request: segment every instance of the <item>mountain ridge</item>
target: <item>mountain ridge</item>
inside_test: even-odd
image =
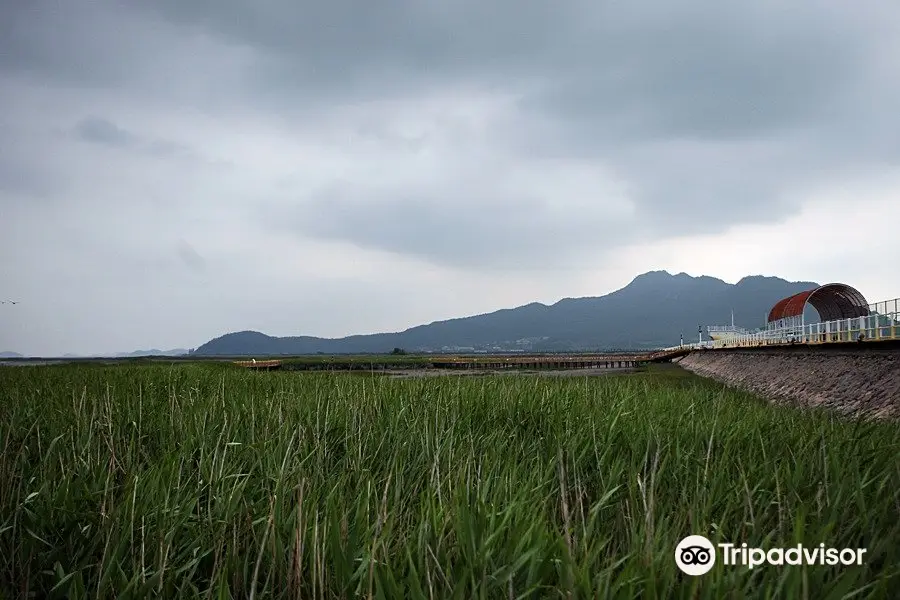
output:
[[[626,286],[602,296],[563,298],[549,305],[535,302],[485,313],[436,321],[393,332],[358,334],[337,338],[306,336],[275,337],[256,331],[231,332],[210,340],[196,349],[193,355],[261,355],[383,353],[397,347],[414,352],[580,351],[628,348],[644,349],[678,344],[682,335],[689,340],[698,326],[729,323],[733,309],[737,325],[752,327],[762,325],[769,308],[782,298],[818,286],[815,282],[789,281],[773,276],[747,275],[733,285],[707,275],[692,276],[682,272],[673,275],[663,269],[638,275]]]
[[[80,359],[103,358],[107,359],[114,358],[164,357],[175,357],[188,355],[190,352],[188,349],[179,348],[167,350],[152,349],[146,350],[139,350],[128,352],[121,352],[101,354],[85,354],[67,353],[57,356],[26,356],[20,353],[14,352],[0,352],[0,358],[13,358],[17,359],[21,358],[74,359]]]

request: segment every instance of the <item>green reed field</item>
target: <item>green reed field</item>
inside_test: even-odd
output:
[[[775,407],[673,368],[605,377],[457,376],[400,380],[369,374],[256,373],[218,364],[0,367],[0,597],[96,598],[310,598],[779,597],[820,599],[890,597],[900,588],[900,430],[897,424],[845,421],[829,415]],[[674,563],[675,545],[688,534],[758,547],[819,546],[868,548],[863,566],[725,567],[719,558],[711,573],[697,577],[683,576]]]

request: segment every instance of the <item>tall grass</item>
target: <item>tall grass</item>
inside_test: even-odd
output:
[[[646,597],[714,598],[756,596],[811,598],[887,597],[900,586],[900,429],[895,424],[840,421],[829,414],[774,407],[678,371],[592,378],[458,377],[395,380],[379,376],[245,372],[220,365],[86,366],[0,368],[0,593],[8,597],[401,598]],[[863,566],[715,567],[709,574],[690,578],[676,569],[673,552],[680,539],[694,532],[718,541],[764,547],[797,545],[868,548]]]

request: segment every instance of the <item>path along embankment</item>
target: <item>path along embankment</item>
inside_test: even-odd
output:
[[[831,408],[845,415],[895,419],[900,418],[900,346],[873,347],[848,346],[834,347],[818,347],[802,346],[774,349],[732,349],[697,351],[676,361],[684,368],[698,375],[710,378],[734,387],[752,392],[774,402],[787,403],[808,407],[817,406]]]

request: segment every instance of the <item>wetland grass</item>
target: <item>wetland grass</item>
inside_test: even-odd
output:
[[[896,424],[846,421],[825,412],[776,407],[673,368],[601,377],[448,377],[397,379],[363,374],[248,372],[221,363],[129,366],[43,366],[0,369],[0,595],[7,597],[130,598],[147,597],[250,598],[500,598],[587,597],[667,598],[782,597],[809,598],[888,597],[900,587],[900,429]],[[825,546],[869,549],[863,566],[714,567],[706,576],[689,577],[677,570],[673,559],[676,543],[689,534],[760,547]]]

